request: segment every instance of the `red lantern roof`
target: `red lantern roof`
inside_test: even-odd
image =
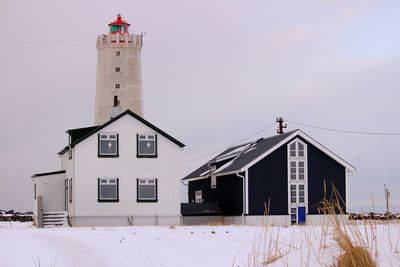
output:
[[[119,14],[118,13],[117,19],[109,24],[108,26],[115,25],[126,25],[130,26],[130,25],[127,21],[123,20],[121,15]]]

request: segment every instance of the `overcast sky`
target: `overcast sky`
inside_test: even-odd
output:
[[[0,148],[0,209],[33,210],[33,188],[30,176],[34,173],[61,169],[57,153],[67,142],[66,129],[93,125],[97,52],[94,44],[98,34],[108,33],[107,24],[114,20],[118,11],[130,22],[135,33],[147,32],[142,53],[142,68],[145,118],[185,144],[182,160],[187,161],[210,153],[230,145],[273,123],[278,115],[288,120],[329,128],[371,132],[400,132],[399,116],[400,82],[400,1],[337,1],[237,1],[233,0],[193,1],[70,1],[22,1],[0,0],[0,24],[3,32],[0,36],[0,77],[1,87],[0,108]],[[385,168],[387,183],[392,194],[392,204],[396,211],[400,211],[400,175],[397,167],[399,158],[400,136],[346,134],[320,130],[288,123],[288,130],[300,128],[358,169],[348,180],[350,210],[355,211],[375,209],[382,212],[384,202],[383,188]],[[205,157],[199,160],[183,163],[182,176],[210,159]],[[275,126],[252,138],[276,134]]]

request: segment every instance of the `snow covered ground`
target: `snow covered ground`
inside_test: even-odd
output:
[[[163,227],[114,227],[37,229],[29,223],[8,223],[0,223],[0,265],[9,267],[20,266],[60,267],[71,266],[91,267],[114,266],[192,266],[264,266],[268,262],[272,262],[267,266],[331,266],[335,259],[341,252],[333,238],[331,228],[316,226],[270,227],[231,226],[191,226]],[[400,266],[400,223],[380,224],[364,225],[357,226],[364,238],[365,245],[372,251],[380,266]]]

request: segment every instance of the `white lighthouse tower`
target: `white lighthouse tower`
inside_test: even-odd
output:
[[[109,33],[97,36],[96,47],[98,51],[97,73],[96,86],[95,109],[95,125],[103,124],[109,120],[114,106],[117,102],[122,111],[129,109],[143,117],[143,99],[141,75],[141,65],[140,54],[142,46],[142,36],[128,33],[130,24],[126,21],[118,14],[117,19],[109,24]]]

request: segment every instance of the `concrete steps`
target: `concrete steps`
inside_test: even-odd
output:
[[[67,211],[58,211],[56,212],[44,212],[43,215],[43,228],[50,228],[64,226],[68,226],[68,215]]]

